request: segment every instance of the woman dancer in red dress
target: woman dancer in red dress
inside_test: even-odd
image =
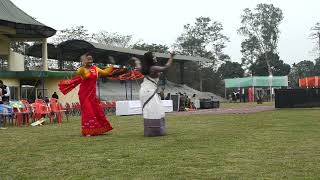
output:
[[[99,75],[101,76],[105,76],[109,75],[112,71],[113,67],[108,67],[103,70],[97,67],[92,65],[93,61],[92,56],[86,54],[81,56],[81,61],[83,66],[78,69],[77,74],[81,76],[82,80],[80,85],[80,89],[78,93],[81,107],[82,117],[82,136],[94,136],[103,134],[113,129],[113,128],[107,119],[105,115],[97,97],[96,96],[96,83]]]
[[[102,108],[96,96],[96,82],[99,76],[106,76],[110,79],[118,80],[135,79],[139,79],[144,78],[142,74],[135,70],[128,71],[128,69],[124,67],[119,68],[109,67],[103,70],[97,67],[92,65],[93,59],[91,55],[87,54],[81,56],[82,67],[79,68],[76,76],[69,80],[62,80],[58,85],[61,92],[65,95],[71,91],[80,84],[80,89],[78,93],[81,107],[82,121],[82,136],[93,136],[102,134],[109,131],[113,129],[111,125],[105,116]]]

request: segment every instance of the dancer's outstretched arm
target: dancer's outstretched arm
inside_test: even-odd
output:
[[[98,67],[97,68],[98,74],[102,76],[107,76],[112,72],[113,68],[113,66],[110,66],[104,69],[103,70]]]
[[[170,52],[170,57],[167,63],[163,66],[152,66],[150,69],[151,71],[156,72],[162,72],[168,69],[171,65],[173,61],[173,58],[175,54],[172,52],[171,54]]]

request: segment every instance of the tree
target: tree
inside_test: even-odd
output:
[[[228,55],[224,54],[223,50],[226,46],[225,44],[230,40],[222,33],[223,29],[223,25],[219,22],[213,21],[208,17],[198,17],[193,25],[189,24],[185,24],[183,33],[177,38],[175,45],[174,45],[178,53],[186,55],[194,56],[198,56],[210,59],[212,61],[208,63],[199,63],[197,68],[199,73],[199,88],[201,92],[203,89],[203,77],[208,79],[210,76],[202,76],[202,69],[209,66],[213,70],[218,61],[225,61],[226,59],[230,59]],[[210,83],[215,83],[214,81]]]
[[[24,54],[26,49],[28,49],[30,46],[30,44],[26,42],[11,42],[11,47],[13,51],[21,54]]]
[[[302,61],[298,63],[293,65],[293,67],[295,67],[296,72],[299,78],[310,77],[310,76],[314,76],[314,70],[315,66],[313,62],[311,61],[305,60],[303,61]]]
[[[244,41],[246,44],[254,42],[254,46],[248,46],[250,47],[254,47],[254,50],[259,52],[260,57],[263,53],[266,57],[263,59],[265,59],[268,69],[268,73],[272,75],[272,70],[270,64],[269,52],[273,54],[276,53],[280,30],[279,31],[279,26],[283,18],[283,14],[281,9],[273,6],[272,4],[258,4],[254,11],[253,11],[248,8],[244,9],[244,13],[241,17],[241,26],[238,30],[238,33],[246,37]],[[252,51],[252,49],[244,49],[243,52],[248,52]],[[246,48],[245,44],[243,47]]]
[[[315,64],[311,61],[305,60],[296,64],[296,63],[293,64],[290,72],[288,76],[289,82],[289,86],[293,88],[298,88],[299,86],[299,82],[298,80],[305,77],[308,77],[317,75],[319,73],[317,70],[316,66],[320,66],[320,65],[317,59]]]
[[[222,97],[223,95],[224,97],[224,82],[222,78],[221,80],[220,73],[219,75],[218,71],[215,71],[210,67],[204,67],[200,70],[204,73],[199,74],[203,76],[203,91],[208,92],[213,92],[218,95]]]
[[[75,39],[81,40],[85,40],[87,41],[91,39],[90,34],[89,34],[87,29],[83,26],[77,26],[69,28],[68,28],[58,31],[58,32],[53,38],[53,42],[54,44],[58,44],[64,41]]]
[[[184,32],[177,38],[175,46],[179,53],[186,55],[194,56],[198,56],[210,59],[213,66],[218,60],[224,60],[229,57],[225,55],[223,51],[226,46],[225,44],[230,40],[222,33],[223,29],[223,25],[219,22],[215,21],[212,22],[209,17],[200,17],[196,19],[195,25],[188,24],[184,26]]]
[[[255,61],[259,56],[259,51],[258,40],[254,37],[249,38],[251,39],[245,39],[241,44],[241,52],[243,56],[241,59],[241,64],[244,68],[248,74],[252,74],[252,72],[249,72],[249,69],[250,67]]]
[[[314,68],[313,75],[318,76],[320,76],[320,57],[316,59],[315,62]]]
[[[81,40],[90,41],[91,39],[90,35],[87,29],[83,26],[73,26],[75,27],[68,28],[58,31],[58,32],[53,38],[52,42],[57,45],[58,44],[65,41],[74,39]],[[61,68],[63,67],[68,70],[72,70],[76,69],[78,65],[75,63],[63,61],[62,64],[59,63],[58,67]],[[49,58],[48,63],[49,68],[57,69],[57,61],[51,60]]]
[[[34,57],[28,56],[27,56],[25,60],[25,69],[28,70],[42,70],[43,64],[43,62],[41,58]]]
[[[244,73],[244,69],[242,68],[241,64],[240,64],[236,62],[227,61],[219,67],[218,72],[218,73],[221,78],[221,79],[234,78],[239,78],[243,77]]]
[[[141,43],[137,43],[133,45],[132,48],[135,49],[149,51],[163,53],[168,53],[169,49],[169,47],[165,45],[158,44],[154,44],[153,42],[153,44]]]
[[[265,54],[260,55],[258,59],[250,68],[252,75],[257,76],[266,76],[270,75],[269,72],[269,68],[272,70],[273,74],[271,75],[280,76],[285,76],[289,74],[290,72],[290,65],[283,62],[278,55],[279,54],[270,53],[269,51],[268,55],[263,55]],[[268,68],[267,62],[265,59],[267,56],[269,59],[269,66]]]
[[[127,48],[132,46],[132,35],[124,35],[117,33],[112,33],[105,31],[100,31],[100,32],[92,34],[92,39],[97,42],[103,44],[109,45],[110,46]]]
[[[290,73],[288,75],[288,86],[292,88],[298,88],[299,86],[299,76],[297,70],[296,64],[293,64],[291,68]]]
[[[316,42],[316,50],[318,53],[318,58],[320,58],[320,23],[318,23],[320,22],[316,23],[314,27],[311,28],[312,32],[311,34],[311,38],[315,40]]]

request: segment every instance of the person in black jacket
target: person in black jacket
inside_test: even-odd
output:
[[[1,92],[0,104],[9,103],[10,91],[9,87],[5,85],[4,85],[2,80],[0,80],[0,86],[2,93]]]
[[[54,92],[52,96],[52,98],[59,99],[59,98],[56,92]]]

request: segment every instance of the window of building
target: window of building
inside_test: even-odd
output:
[[[14,86],[10,86],[12,87],[9,87],[10,91],[10,100],[15,101],[19,100],[19,95],[18,91],[19,87]]]

